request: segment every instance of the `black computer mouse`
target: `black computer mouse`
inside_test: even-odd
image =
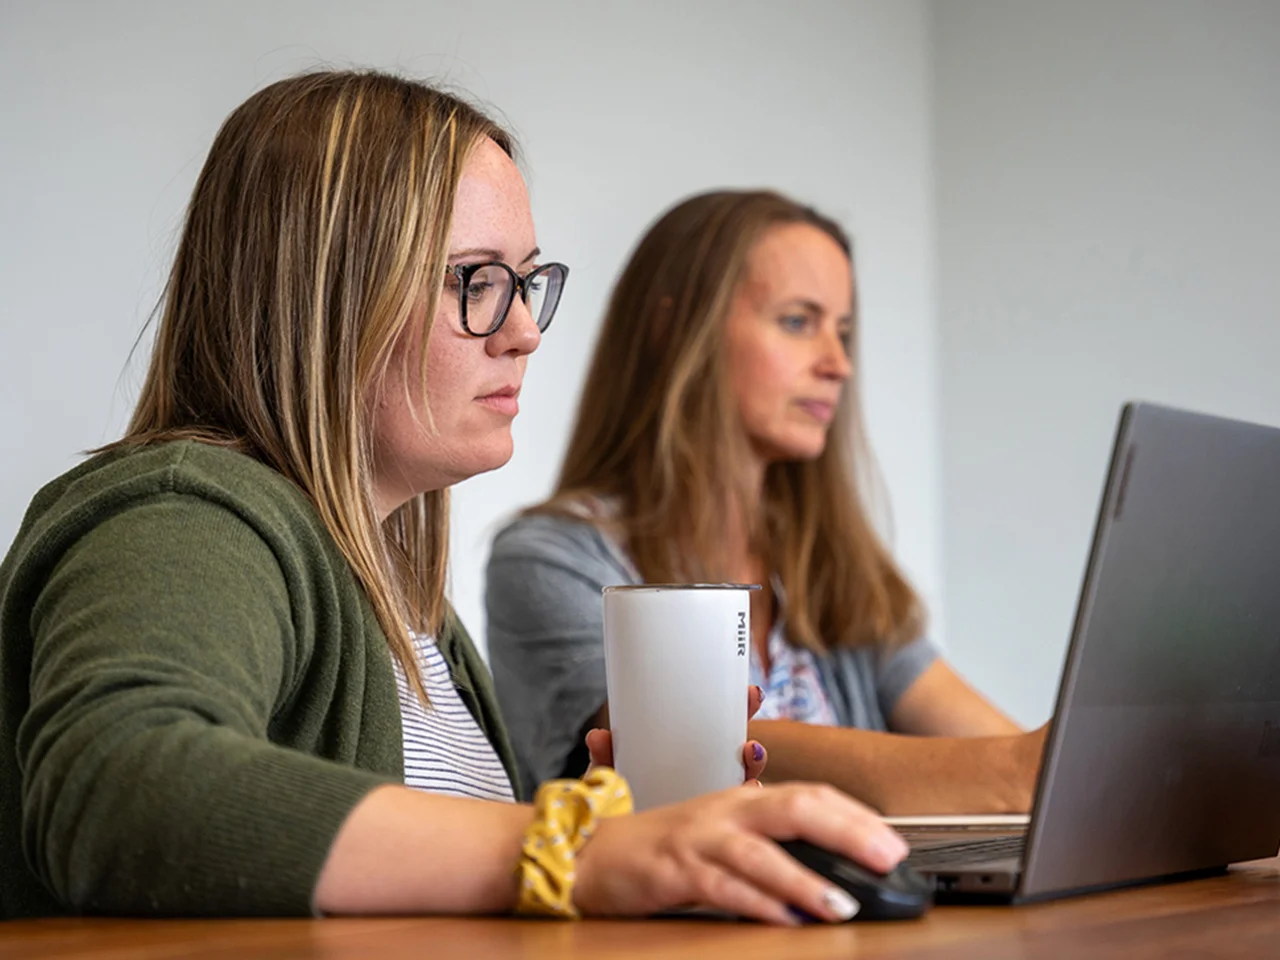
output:
[[[931,904],[933,892],[932,884],[914,869],[903,863],[887,874],[881,875],[845,857],[802,840],[780,842],[783,848],[805,866],[847,892],[860,903],[860,910],[853,919],[857,921],[907,919],[920,917]]]

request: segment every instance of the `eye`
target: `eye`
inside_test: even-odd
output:
[[[785,315],[779,319],[779,324],[786,332],[799,334],[808,332],[812,325],[812,319],[804,314],[796,314],[792,315]]]
[[[481,280],[473,279],[468,285],[466,289],[466,296],[469,302],[474,303],[478,303],[488,296],[494,285],[489,282]]]
[[[843,328],[838,331],[838,337],[847,355],[851,354],[854,344],[854,329],[850,327],[848,328]]]

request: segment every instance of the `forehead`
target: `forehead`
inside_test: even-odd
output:
[[[852,300],[853,283],[851,266],[839,244],[821,229],[808,224],[784,224],[770,227],[754,245],[748,257],[747,283],[754,294],[772,301],[796,297],[815,298],[830,310],[847,310]]]
[[[524,180],[513,160],[490,139],[484,138],[473,149],[463,169],[455,199],[450,249],[487,248],[500,251],[505,259],[524,257],[534,246],[534,231],[528,195]]]

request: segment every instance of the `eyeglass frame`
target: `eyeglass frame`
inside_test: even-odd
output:
[[[497,260],[471,264],[459,264],[446,268],[446,274],[455,277],[459,283],[458,300],[460,320],[464,332],[473,337],[486,338],[499,332],[505,323],[517,295],[528,306],[529,283],[547,271],[558,268],[562,271],[561,294],[570,269],[563,263],[551,262],[540,265],[523,276],[508,264]],[[506,271],[512,281],[512,295],[502,309],[501,317],[489,331],[478,333],[470,329],[467,319],[466,290],[471,278],[478,272],[487,267],[499,267]],[[548,329],[559,305],[559,296],[546,326],[538,325],[538,318],[533,318],[541,334]]]

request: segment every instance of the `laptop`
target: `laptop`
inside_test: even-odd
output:
[[[1146,882],[1186,878],[1222,871],[1231,863],[1274,856],[1280,846],[1280,430],[1147,404],[1128,404],[1122,410],[1030,818],[891,818],[913,845],[909,862],[933,878],[939,902],[1028,902]]]

